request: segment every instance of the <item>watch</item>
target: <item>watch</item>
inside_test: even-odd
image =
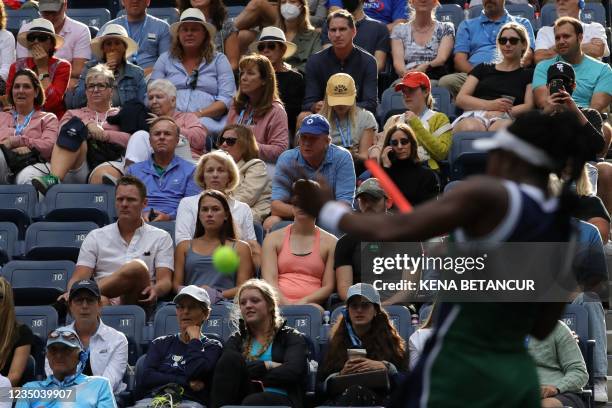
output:
[[[44,74],[39,74],[38,77],[39,80],[42,81],[46,78],[48,78],[51,76],[47,73],[42,73]]]

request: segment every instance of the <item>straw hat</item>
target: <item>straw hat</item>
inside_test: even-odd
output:
[[[264,42],[280,42],[286,44],[286,51],[284,55],[283,54],[283,59],[286,59],[290,57],[297,51],[297,47],[294,43],[286,41],[285,33],[281,29],[273,26],[269,26],[262,29],[260,36],[258,41],[254,42],[249,46],[249,50],[256,53],[258,52],[257,48],[259,43]]]
[[[128,36],[126,29],[122,26],[117,24],[108,24],[99,36],[91,40],[91,51],[99,62],[103,57],[102,45],[105,40],[112,38],[118,38],[125,43],[126,47],[125,57],[128,58],[138,50],[138,44]]]
[[[24,31],[18,34],[17,39],[18,43],[26,48],[30,45],[27,39],[28,34],[33,33],[38,33],[47,34],[55,38],[55,49],[59,49],[64,43],[64,38],[56,34],[54,30],[53,24],[49,21],[42,18],[38,18],[33,20],[25,26],[26,28]]]
[[[194,8],[188,8],[182,13],[178,22],[174,23],[170,26],[170,29],[172,36],[176,36],[179,28],[181,24],[191,22],[199,23],[203,25],[206,29],[213,40],[216,34],[216,29],[213,24],[207,22],[205,17],[203,13],[198,9]]]

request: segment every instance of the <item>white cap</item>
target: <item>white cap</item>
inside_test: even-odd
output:
[[[183,296],[189,296],[201,303],[205,303],[209,308],[211,303],[210,298],[206,290],[202,288],[195,285],[185,286],[174,298],[173,301],[175,303]]]

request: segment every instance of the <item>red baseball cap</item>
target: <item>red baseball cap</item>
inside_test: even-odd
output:
[[[411,88],[424,87],[429,91],[431,90],[431,83],[429,77],[423,72],[416,71],[406,73],[402,79],[402,81],[395,86],[395,90],[398,91],[402,90],[405,87]]]

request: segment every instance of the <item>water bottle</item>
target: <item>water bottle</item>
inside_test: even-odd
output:
[[[418,328],[419,324],[419,315],[416,313],[412,313],[411,316],[411,323],[412,325],[415,329]]]
[[[469,2],[465,2],[464,5],[464,20],[468,20],[470,18],[469,15]]]
[[[330,312],[326,310],[323,315],[322,339],[323,342],[327,342],[328,338],[329,338],[330,324]]]

